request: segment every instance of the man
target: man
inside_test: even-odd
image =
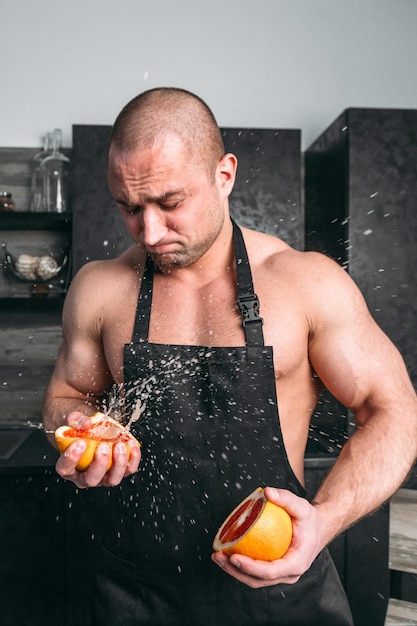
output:
[[[179,89],[154,89],[140,95],[123,108],[113,127],[108,154],[108,185],[136,244],[115,260],[86,264],[78,274],[69,290],[63,313],[64,342],[46,395],[44,423],[48,431],[66,423],[84,429],[114,383],[123,387],[128,419],[139,406],[141,415],[132,425],[143,449],[133,447],[128,460],[124,445],[114,447],[112,468],[106,472],[110,449],[102,442],[86,472],[75,470],[86,444],[80,438],[57,461],[57,472],[80,487],[113,486],[94,610],[96,624],[285,624],[351,625],[352,621],[346,599],[325,547],[337,535],[386,501],[404,481],[417,455],[417,400],[403,362],[395,347],[373,321],[356,286],[339,266],[321,254],[297,252],[277,238],[236,226],[230,219],[228,201],[234,183],[237,164],[234,154],[224,154],[220,131],[209,108],[195,95]],[[258,486],[270,485],[266,497],[288,509],[293,521],[293,542],[287,554],[280,561],[262,562],[238,555],[210,554],[213,535],[232,507]],[[303,468],[310,418],[318,398],[320,381],[355,414],[358,426],[311,504],[305,498]]]

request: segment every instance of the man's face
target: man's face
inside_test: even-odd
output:
[[[150,254],[155,264],[164,272],[171,268],[188,266],[200,259],[211,246],[220,232],[227,213],[227,198],[230,191],[226,192],[222,176],[218,171],[210,176],[207,166],[191,155],[182,141],[176,135],[169,135],[154,146],[125,154],[114,148],[109,151],[108,182],[110,190],[117,203],[128,229],[134,240]]]

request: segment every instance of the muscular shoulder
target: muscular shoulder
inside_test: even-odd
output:
[[[65,303],[63,320],[66,325],[73,327],[78,324],[78,327],[99,326],[108,318],[112,316],[114,311],[121,303],[128,307],[131,300],[136,303],[140,281],[143,271],[143,260],[137,256],[136,248],[130,248],[117,259],[89,262],[80,269],[74,278],[67,295]]]
[[[248,229],[243,228],[244,237],[250,259],[251,266],[261,268],[264,273],[273,274],[284,272],[290,274],[294,277],[299,275],[300,279],[321,278],[331,278],[333,274],[339,275],[346,273],[339,265],[325,255],[317,252],[311,252],[297,251],[280,238]]]
[[[268,294],[268,299],[274,300],[276,294],[279,298],[280,306],[296,307],[299,312],[303,312],[312,329],[336,314],[341,316],[343,307],[349,309],[366,308],[362,295],[346,271],[326,255],[315,252],[297,251],[280,239],[270,235],[244,230],[256,289],[262,290]]]

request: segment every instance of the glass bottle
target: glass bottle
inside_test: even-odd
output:
[[[30,210],[36,212],[43,211],[43,181],[41,167],[41,161],[51,154],[52,150],[52,133],[48,132],[45,136],[42,150],[34,155],[31,162],[32,175],[31,178],[31,197]]]
[[[40,167],[42,173],[43,185],[43,210],[49,212],[55,212],[62,213],[70,210],[69,200],[70,188],[70,177],[71,161],[61,151],[62,134],[60,129],[55,129],[53,135],[53,142],[51,155],[42,160]]]

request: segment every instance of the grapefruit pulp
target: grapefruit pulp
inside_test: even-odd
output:
[[[214,551],[220,551],[230,556],[235,553],[242,554],[258,560],[271,561],[281,558],[288,551],[292,538],[292,519],[285,509],[267,500],[263,488],[258,487],[233,510],[218,530],[213,543]]]
[[[94,457],[96,448],[99,443],[104,442],[110,446],[111,452],[114,444],[120,442],[125,443],[128,459],[130,456],[130,448],[129,443],[140,445],[133,435],[125,429],[122,425],[112,418],[102,413],[98,412],[90,417],[92,423],[90,427],[82,430],[66,425],[59,427],[55,432],[55,437],[58,449],[62,454],[69,446],[69,445],[78,439],[82,439],[86,441],[87,445],[86,449],[77,465],[78,470],[83,471],[87,469]],[[108,471],[112,464],[112,452],[109,458]]]

